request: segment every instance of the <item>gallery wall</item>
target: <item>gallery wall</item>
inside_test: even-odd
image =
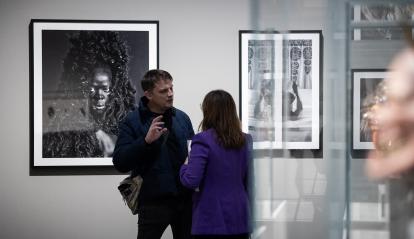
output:
[[[150,1],[128,0],[119,1],[97,0],[76,0],[72,1],[54,0],[18,0],[12,1],[0,0],[0,68],[2,72],[0,102],[1,107],[0,142],[1,161],[0,172],[0,239],[25,238],[41,239],[50,238],[68,239],[79,238],[135,238],[137,230],[137,217],[132,216],[122,201],[116,187],[124,175],[67,175],[29,176],[29,158],[30,152],[29,121],[29,24],[31,19],[77,19],[100,20],[159,20],[159,67],[169,71],[174,76],[175,106],[189,113],[196,129],[201,119],[200,105],[202,98],[209,90],[220,88],[229,91],[238,103],[238,29],[248,29],[249,17],[248,0],[212,1],[176,1],[160,0]],[[163,238],[171,238],[171,232],[167,231]]]
[[[174,76],[175,106],[189,113],[195,130],[201,120],[200,104],[204,95],[210,90],[220,88],[228,91],[233,95],[237,105],[239,101],[239,64],[238,31],[250,29],[251,24],[257,24],[261,29],[304,30],[322,30],[324,38],[323,73],[323,116],[323,158],[285,158],[274,160],[265,156],[258,160],[258,166],[263,168],[259,179],[267,184],[258,191],[270,198],[301,200],[302,189],[316,176],[323,178],[323,191],[316,201],[322,204],[323,218],[312,217],[311,223],[278,221],[271,229],[270,235],[279,235],[283,238],[303,238],[295,235],[304,235],[308,238],[329,238],[320,236],[329,231],[331,238],[337,238],[342,231],[340,226],[332,230],[331,218],[339,218],[337,225],[342,225],[346,186],[345,136],[346,102],[346,56],[350,57],[349,68],[385,68],[393,55],[402,46],[375,42],[354,42],[347,47],[345,40],[345,12],[331,10],[343,9],[345,0],[302,0],[280,1],[267,0],[265,5],[253,6],[249,0],[203,1],[179,0],[124,0],[120,1],[96,0],[75,0],[71,1],[55,0],[0,0],[0,90],[1,123],[0,128],[0,239],[51,238],[67,239],[80,238],[136,238],[137,218],[129,213],[116,188],[123,175],[54,175],[30,176],[29,65],[29,24],[31,19],[141,20],[159,20],[159,67],[169,71]],[[350,164],[351,194],[363,196],[368,186],[356,180],[367,181],[363,174],[363,159],[356,159]],[[358,191],[353,191],[353,184],[362,185]],[[172,238],[171,232],[167,231],[163,238]],[[333,153],[329,150],[336,147],[340,149]]]

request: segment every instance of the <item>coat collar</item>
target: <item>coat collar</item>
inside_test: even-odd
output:
[[[144,96],[142,96],[139,103],[139,111],[140,115],[143,119],[147,119],[150,118],[155,115],[160,115],[158,114],[150,111],[149,107],[148,109],[148,104],[149,100]],[[176,112],[176,108],[172,107],[166,111],[163,115],[166,115],[171,114],[171,116],[175,116]]]

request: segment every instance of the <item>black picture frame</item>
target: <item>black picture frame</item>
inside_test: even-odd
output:
[[[239,109],[243,130],[253,135],[253,149],[258,150],[266,149],[315,150],[321,149],[322,111],[322,76],[323,38],[321,30],[304,30],[290,31],[282,33],[277,31],[263,31],[239,30],[239,92],[240,96]],[[266,92],[268,92],[267,106],[263,106],[266,96]],[[297,88],[296,94],[292,89]]]
[[[393,3],[377,2],[368,2],[364,3],[360,2],[355,2],[350,5],[351,10],[352,24],[361,25],[361,27],[355,27],[352,31],[352,39],[355,41],[376,41],[405,40],[414,39],[414,29],[410,23],[414,20],[414,15],[413,4],[408,2],[399,2],[397,1]]]
[[[69,168],[69,173],[88,172],[97,168],[113,168],[111,155],[116,138],[117,122],[133,108],[143,94],[139,83],[146,70],[158,68],[159,64],[159,21],[93,20],[37,19],[32,19],[29,26],[30,83],[30,165],[32,170],[37,169],[41,172],[58,172]],[[98,74],[105,75],[103,80],[96,80]],[[115,172],[111,170],[106,173]]]
[[[358,158],[364,158],[368,151],[375,148],[372,141],[371,134],[371,130],[369,129],[368,122],[364,115],[369,109],[380,97],[375,95],[381,94],[377,91],[381,83],[386,79],[387,73],[387,69],[351,69],[353,95],[352,96],[352,156]]]

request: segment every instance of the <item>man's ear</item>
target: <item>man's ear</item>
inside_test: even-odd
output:
[[[148,99],[150,100],[152,97],[152,93],[151,92],[147,90],[148,91],[144,91],[144,96]]]

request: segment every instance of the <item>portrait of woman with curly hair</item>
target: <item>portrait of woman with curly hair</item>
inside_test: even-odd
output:
[[[143,94],[134,89],[144,72],[149,69],[148,56],[148,38],[144,32],[53,30],[43,32],[43,52],[43,70],[42,121],[43,131],[42,142],[42,158],[96,158],[111,157],[118,132],[117,126],[119,121],[130,111],[135,108],[136,99]]]

